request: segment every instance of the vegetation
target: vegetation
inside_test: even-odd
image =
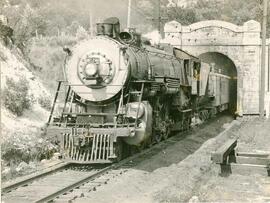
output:
[[[126,24],[127,4],[128,0],[114,0],[114,4],[108,4],[107,1],[83,0],[78,1],[74,0],[62,0],[58,1],[50,0],[45,1],[39,0],[13,0],[5,1],[1,2],[6,6],[0,6],[0,12],[5,14],[9,18],[9,22],[15,31],[17,43],[24,42],[37,35],[54,36],[63,33],[75,36],[77,31],[80,26],[87,30],[90,27],[89,22],[89,13],[92,13],[94,23],[105,17],[114,16],[119,17],[124,28]],[[246,21],[252,19],[256,20],[260,22],[262,17],[262,11],[261,0],[202,0],[192,1],[188,0],[185,2],[195,2],[187,7],[167,7],[169,0],[161,0],[161,11],[163,16],[169,21],[175,19],[184,24],[188,24],[202,20],[208,20],[215,19],[228,21],[237,24],[241,24]],[[132,26],[142,28],[153,24],[152,18],[154,17],[157,4],[157,0],[132,0]],[[174,3],[178,0],[172,0]]]
[[[18,116],[22,115],[24,110],[30,108],[32,101],[31,95],[29,95],[29,85],[28,81],[24,78],[20,78],[18,82],[16,82],[12,79],[11,78],[7,78],[6,82],[6,86],[3,91],[3,103],[5,107],[13,113]]]
[[[57,84],[56,80],[63,80],[63,68],[66,54],[63,50],[63,46],[71,47],[77,42],[77,37],[65,35],[67,36],[59,36],[43,37],[39,39],[34,39],[29,43],[28,48],[27,54],[30,60],[35,66],[40,68],[38,70],[34,70],[35,74],[41,79],[45,87],[53,94],[55,94]]]
[[[50,97],[47,95],[42,95],[44,96],[40,96],[38,99],[38,104],[39,102],[40,106],[49,111],[51,110],[52,104],[51,105],[52,101],[51,97]]]
[[[42,138],[41,135],[39,138],[36,134],[34,139],[30,137],[32,136],[21,136],[14,134],[14,136],[9,138],[6,142],[4,142],[1,146],[2,159],[9,165],[13,165],[12,164],[16,165],[23,161],[24,162],[28,163],[31,161],[41,161],[39,160],[50,158],[57,150],[57,149],[56,145],[52,144],[52,140]]]
[[[2,167],[1,175],[3,181],[22,175],[32,172],[37,169],[36,166],[40,161],[40,160],[52,158],[55,152],[59,151],[58,147],[52,139],[43,137],[41,131],[31,135],[32,132],[27,132],[30,134],[24,135],[14,132],[10,138],[1,143]]]
[[[245,22],[252,19],[260,22],[262,18],[262,4],[261,0],[209,0],[185,1],[188,2],[194,2],[191,4],[187,4],[187,7],[181,6],[168,7],[168,0],[161,0],[161,4],[162,8],[161,10],[162,14],[160,14],[168,20],[165,21],[178,20],[181,24],[186,25],[196,22],[204,20],[222,20],[230,22],[236,24],[241,25]],[[156,0],[140,0],[141,4],[141,8],[145,14],[149,16],[155,13],[154,9],[157,5]],[[270,17],[269,15],[268,26],[268,35],[270,31]],[[173,0],[172,2],[177,2],[177,0]]]

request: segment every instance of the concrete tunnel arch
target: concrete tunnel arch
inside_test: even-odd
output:
[[[255,115],[259,114],[259,104],[260,64],[261,44],[260,31],[261,33],[260,23],[253,20],[248,21],[241,25],[237,25],[223,21],[213,20],[207,20],[185,26],[176,21],[172,21],[165,24],[164,28],[165,36],[163,42],[179,48],[195,56],[199,56],[204,53],[209,52],[219,52],[230,58],[235,64],[237,71],[237,113],[239,116],[250,115]]]

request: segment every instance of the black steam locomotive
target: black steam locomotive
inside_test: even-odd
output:
[[[47,132],[57,136],[64,157],[75,162],[92,163],[109,163],[122,159],[124,149],[135,147],[142,148],[167,138],[172,130],[184,130],[189,128],[193,117],[197,114],[202,120],[228,108],[229,96],[229,77],[212,71],[210,66],[202,62],[197,58],[179,49],[167,46],[163,49],[151,46],[147,41],[142,40],[141,36],[133,30],[126,32],[120,32],[120,24],[118,18],[110,18],[101,23],[97,24],[97,36],[82,41],[70,50],[65,48],[67,54],[65,72],[67,81],[59,83],[52,111],[49,119]],[[58,93],[65,82],[67,89],[62,110],[58,116],[54,116]]]

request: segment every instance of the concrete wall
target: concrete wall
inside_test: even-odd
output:
[[[240,115],[247,114],[259,114],[259,92],[260,70],[260,55],[261,51],[260,26],[258,22],[252,20],[245,23],[241,26],[234,25],[234,24],[222,21],[210,20],[212,21],[203,21],[187,26],[183,26],[179,23],[175,21],[171,21],[164,26],[165,36],[164,42],[169,43],[186,51],[196,56],[209,52],[217,52],[225,55],[233,61],[236,67],[238,76],[237,89],[237,110]],[[268,83],[268,77],[266,81]]]

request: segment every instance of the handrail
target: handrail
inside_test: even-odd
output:
[[[52,108],[50,114],[47,124],[48,126],[49,124],[51,121],[51,120],[54,110],[58,95],[62,82],[63,81],[58,81],[58,85],[54,100]]]
[[[67,102],[69,97],[70,91],[71,89],[69,85],[68,90],[69,91],[67,91],[64,105],[61,117],[60,121],[62,121],[63,117],[63,114],[66,108]]]
[[[142,100],[144,87],[144,83],[142,83],[140,96],[139,100],[139,104],[137,109],[135,122],[135,126],[137,126],[138,117],[141,103]]]

